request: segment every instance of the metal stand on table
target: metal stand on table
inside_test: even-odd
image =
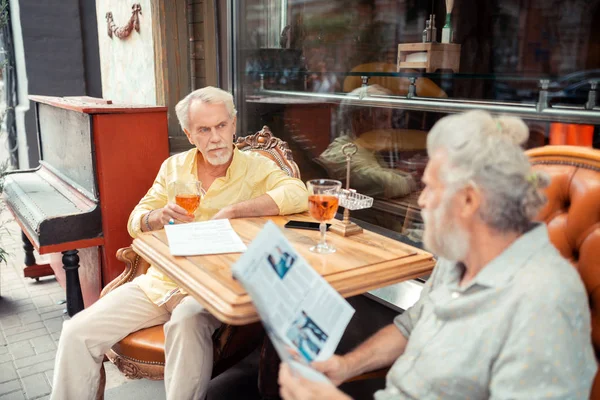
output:
[[[362,228],[356,224],[350,221],[350,210],[357,210],[369,208],[372,206],[374,198],[357,193],[354,189],[350,189],[350,180],[351,158],[358,150],[357,146],[351,142],[342,147],[342,152],[346,157],[346,188],[340,191],[339,200],[340,206],[344,207],[343,220],[341,221],[334,221],[329,230],[334,233],[346,237],[364,232]]]

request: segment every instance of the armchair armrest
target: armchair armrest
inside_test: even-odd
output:
[[[146,272],[150,266],[150,264],[136,253],[131,247],[126,247],[118,250],[116,255],[117,259],[125,263],[125,270],[116,278],[104,287],[101,293],[100,297],[104,296],[104,295],[125,283],[130,281],[139,276],[146,273]]]

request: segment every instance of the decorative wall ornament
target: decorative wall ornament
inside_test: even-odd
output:
[[[138,33],[140,32],[139,19],[139,14],[142,14],[141,6],[138,2],[132,5],[132,14],[127,24],[121,27],[117,27],[114,22],[113,15],[110,11],[106,13],[107,26],[108,30],[108,36],[112,39],[114,35],[120,39],[124,39],[128,37],[134,28]]]

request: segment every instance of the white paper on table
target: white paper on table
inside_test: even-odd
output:
[[[246,246],[232,227],[228,219],[221,219],[208,221],[173,225],[165,225],[165,229],[171,254],[175,256],[187,256],[217,254],[234,253],[245,252]]]

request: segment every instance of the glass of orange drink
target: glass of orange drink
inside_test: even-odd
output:
[[[193,216],[198,207],[199,207],[202,196],[202,186],[200,181],[191,180],[187,181],[177,181],[174,186],[175,198],[175,203],[187,211],[188,215]]]
[[[326,179],[316,179],[307,182],[307,187],[309,194],[309,212],[311,216],[320,222],[320,239],[319,243],[309,249],[310,251],[322,254],[329,254],[335,252],[335,248],[326,242],[326,222],[334,218],[338,208],[339,200],[338,198],[341,187],[341,182],[336,180]]]

